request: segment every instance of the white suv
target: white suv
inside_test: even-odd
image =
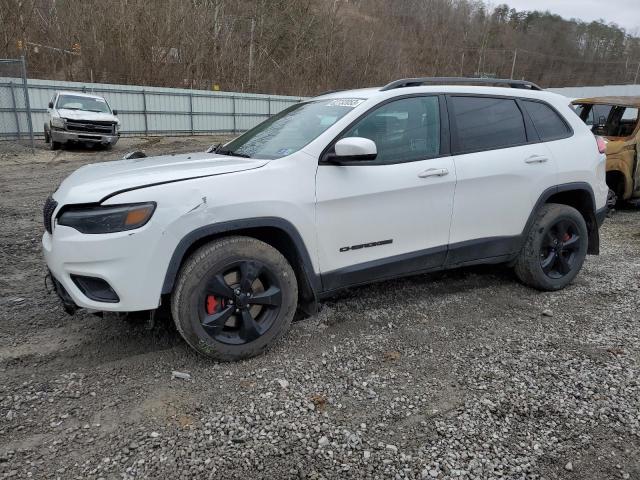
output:
[[[576,116],[565,97],[544,91],[527,81],[425,78],[399,80],[384,87],[329,93],[292,106],[234,140],[207,152],[123,160],[84,166],[68,177],[44,206],[44,253],[56,290],[69,311],[81,307],[96,311],[135,312],[170,305],[172,316],[184,339],[199,352],[219,359],[234,360],[259,354],[287,330],[297,308],[309,314],[315,313],[318,301],[343,288],[395,277],[482,263],[511,263],[522,282],[541,290],[563,289],[578,273],[587,253],[599,253],[599,227],[606,213],[605,155],[588,127]],[[481,82],[507,85],[503,88],[467,85]]]

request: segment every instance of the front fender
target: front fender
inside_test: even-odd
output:
[[[302,274],[303,293],[305,293],[311,303],[315,303],[320,289],[320,283],[319,276],[315,273],[309,253],[301,236],[296,227],[286,220],[276,217],[257,217],[210,224],[198,228],[188,233],[180,240],[171,257],[162,287],[162,294],[168,294],[172,292],[178,272],[188,252],[203,239],[235,234],[243,234],[265,228],[276,229],[286,236],[295,249],[295,256],[299,261],[299,265],[293,265],[295,271]]]

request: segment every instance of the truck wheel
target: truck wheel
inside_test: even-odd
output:
[[[515,273],[522,282],[539,290],[552,291],[562,289],[572,281],[581,269],[586,255],[588,243],[588,233],[585,221],[581,214],[574,208],[566,205],[556,204],[546,204],[539,211],[536,219],[529,232],[524,245],[515,263]]]
[[[44,132],[44,139],[45,143],[49,143],[51,139],[50,135],[49,130],[46,124],[45,123]]]
[[[255,356],[262,353],[287,331],[296,310],[298,295],[296,278],[292,268],[280,252],[264,242],[248,237],[235,236],[212,241],[200,248],[191,255],[182,267],[171,299],[172,315],[178,331],[189,345],[199,352],[212,358],[225,361],[234,361]]]

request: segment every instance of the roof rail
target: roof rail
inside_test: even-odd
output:
[[[544,90],[539,86],[529,81],[508,79],[490,78],[449,77],[422,77],[420,78],[407,78],[394,81],[381,88],[380,91],[386,91],[398,88],[416,86],[420,86],[426,84],[475,84],[508,86],[512,88],[516,88],[534,90]]]

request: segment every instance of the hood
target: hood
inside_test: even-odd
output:
[[[267,164],[268,160],[249,159],[226,156],[213,153],[198,152],[189,154],[171,155],[114,161],[92,164],[81,167],[64,180],[53,196],[60,205],[100,202],[106,197],[118,192],[159,184],[201,177],[218,175],[258,168]]]
[[[118,122],[118,118],[110,113],[94,112],[82,110],[78,110],[66,109],[62,108],[57,110],[60,117],[75,120],[107,121]]]

